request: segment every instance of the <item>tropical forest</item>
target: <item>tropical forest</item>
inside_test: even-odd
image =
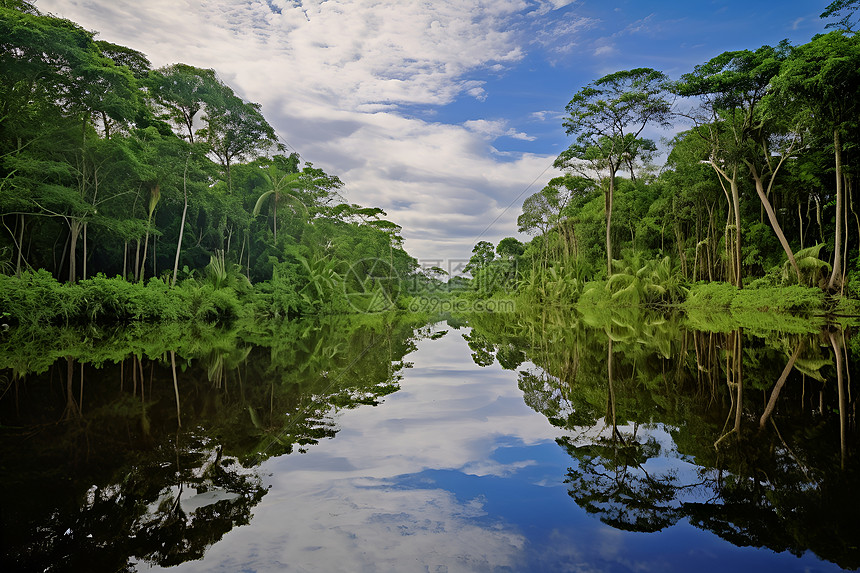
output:
[[[512,571],[839,571],[860,569],[860,430],[857,423],[860,325],[860,1],[836,0],[817,9],[814,36],[722,51],[675,74],[648,67],[614,68],[575,87],[551,115],[565,142],[533,186],[510,198],[507,228],[474,229],[458,263],[411,254],[410,227],[398,222],[398,203],[375,206],[354,198],[348,178],[303,157],[279,111],[249,100],[234,74],[184,63],[155,64],[143,50],[102,40],[100,33],[28,0],[0,0],[0,524],[0,565],[4,571]],[[278,18],[293,10],[310,24],[326,2],[231,2]],[[555,2],[528,2],[535,19],[562,9]],[[385,105],[369,113],[381,123]]]

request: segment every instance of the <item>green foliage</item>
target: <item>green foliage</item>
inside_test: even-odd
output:
[[[731,284],[714,282],[694,284],[685,302],[681,305],[693,326],[703,330],[722,332],[742,327],[757,331],[780,330],[786,332],[808,332],[817,330],[824,323],[825,295],[820,289],[795,285],[783,287],[764,286],[759,288],[738,289]]]
[[[70,324],[122,324],[132,322],[167,322],[188,320],[206,322],[229,321],[248,315],[249,311],[240,300],[237,291],[231,288],[216,288],[211,284],[198,285],[194,280],[186,280],[173,290],[161,279],[152,278],[145,284],[128,282],[120,278],[108,278],[102,275],[80,281],[76,284],[61,284],[43,270],[32,272],[24,272],[21,278],[0,275],[0,307],[12,323],[23,326]]]
[[[835,0],[826,7],[825,11],[820,14],[820,18],[842,17],[834,22],[830,22],[824,27],[829,28],[840,28],[849,31],[855,30],[860,22],[856,21],[852,21],[852,17],[860,8],[860,1],[856,0]]]
[[[622,260],[613,260],[613,273],[607,281],[606,288],[611,294],[611,298],[615,304],[631,306],[647,306],[673,304],[682,301],[688,290],[679,271],[668,256],[658,260],[641,261],[637,256],[631,255]]]
[[[798,267],[801,272],[802,283],[807,286],[814,287],[823,287],[827,278],[827,274],[831,269],[831,265],[826,261],[819,259],[820,253],[825,244],[821,243],[811,247],[800,250],[794,254]],[[787,260],[783,265],[782,276],[784,284],[798,279],[792,271]]]
[[[566,264],[554,263],[547,268],[539,267],[529,270],[521,270],[518,288],[518,293],[527,304],[548,304],[565,305],[575,303],[581,294],[590,270],[587,264],[581,261],[575,260]]]

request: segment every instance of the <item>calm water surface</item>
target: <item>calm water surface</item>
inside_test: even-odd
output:
[[[64,358],[39,375],[8,371],[3,402],[3,570],[64,570],[83,567],[98,552],[97,570],[250,571],[838,571],[860,565],[855,408],[857,388],[850,388],[851,357],[839,383],[830,335],[757,337],[747,333],[709,334],[662,328],[630,339],[606,329],[542,328],[538,336],[523,327],[476,321],[472,326],[312,326],[282,334],[302,339],[301,349],[240,335],[224,348],[133,356],[95,369]],[[774,385],[799,345],[793,367],[777,393]],[[771,397],[775,405],[761,425]]]

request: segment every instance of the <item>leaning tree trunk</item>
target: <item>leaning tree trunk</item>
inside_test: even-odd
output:
[[[802,280],[801,274],[792,250],[779,223],[773,208],[764,190],[763,182],[754,165],[748,164],[755,183],[755,188],[760,200],[761,204],[778,239],[787,256],[790,263],[797,276],[799,284]]]

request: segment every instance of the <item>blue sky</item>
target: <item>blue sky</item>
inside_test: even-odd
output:
[[[344,180],[347,201],[384,208],[389,219],[402,226],[408,252],[430,264],[467,258],[477,239],[494,241],[515,234],[521,202],[553,176],[552,160],[569,143],[560,124],[564,106],[578,89],[607,73],[637,67],[654,67],[675,78],[723,51],[755,48],[785,39],[801,44],[825,29],[819,17],[829,0],[706,0],[701,2],[562,0],[399,0],[37,0],[37,8],[75,21],[106,39],[145,52],[156,67],[177,62],[213,69],[244,98],[261,103],[265,115],[287,143],[307,160]]]

